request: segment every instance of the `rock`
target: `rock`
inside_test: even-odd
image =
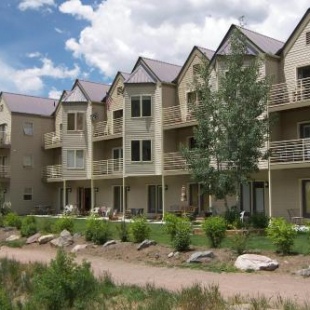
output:
[[[72,245],[74,243],[73,238],[70,232],[66,230],[63,230],[58,238],[51,240],[51,245],[53,245],[57,247],[66,247]]]
[[[71,252],[74,253],[78,252],[79,251],[87,248],[88,246],[88,244],[79,244],[81,245],[76,245],[72,248]]]
[[[41,236],[41,234],[39,233],[37,233],[27,238],[26,244],[30,244],[33,243],[38,242],[38,240]]]
[[[116,244],[116,241],[114,240],[109,240],[111,241],[107,241],[103,246],[103,247],[107,247],[111,245]]]
[[[179,257],[179,253],[180,254],[177,250],[177,252],[175,252],[173,256],[175,257]]]
[[[174,252],[172,252],[168,254],[168,258],[172,258],[174,256]]]
[[[187,263],[196,263],[209,262],[213,257],[214,259],[214,253],[211,251],[201,251],[193,253],[187,261]]]
[[[310,277],[310,267],[306,269],[302,269],[295,272],[295,274],[303,277]]]
[[[137,250],[141,250],[148,247],[152,245],[156,245],[156,242],[153,240],[149,240],[147,239],[145,240],[137,246]]]
[[[259,270],[263,270],[272,271],[279,267],[279,263],[275,260],[273,260],[268,257],[262,255],[250,254],[244,254],[239,256],[235,262],[234,266],[239,269],[242,270],[255,270],[255,271]]]
[[[40,237],[39,238],[38,240],[39,244],[45,244],[49,242],[54,239],[54,235],[52,234],[47,234],[49,235],[44,235]]]
[[[13,235],[15,234],[11,235],[10,236],[6,238],[6,242],[10,242],[15,241],[20,239],[20,236],[18,235]]]

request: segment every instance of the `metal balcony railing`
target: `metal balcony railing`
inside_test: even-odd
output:
[[[163,108],[163,124],[166,125],[173,125],[180,124],[192,121],[196,121],[195,120],[192,110],[187,107],[182,114],[181,110],[181,106],[177,105],[178,106],[173,106],[165,108]]]
[[[123,159],[121,158],[119,159],[111,159],[105,160],[93,161],[93,175],[96,176],[118,175],[122,175],[123,171]]]
[[[9,132],[5,131],[0,131],[0,147],[9,146],[11,143],[11,136]]]
[[[10,166],[6,165],[0,165],[0,178],[10,178]]]
[[[46,166],[43,172],[43,177],[46,179],[58,179],[62,178],[63,175],[62,170],[62,165],[48,165],[50,166]]]
[[[44,134],[44,145],[45,149],[51,148],[60,147],[62,142],[62,138],[61,134],[54,132],[51,132]]]
[[[123,117],[115,119],[112,122],[108,121],[96,122],[94,126],[93,137],[112,136],[110,135],[122,134],[123,128]]]

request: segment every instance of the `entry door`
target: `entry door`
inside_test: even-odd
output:
[[[122,171],[122,167],[121,160],[123,157],[123,149],[121,148],[114,148],[112,151],[112,157],[114,161],[113,162],[113,171],[118,172]]]
[[[162,186],[160,185],[148,185],[148,213],[161,213],[162,211]]]
[[[250,183],[243,184],[241,187],[241,210],[252,213],[264,213],[265,211],[265,196],[264,194],[265,190],[264,186],[264,182],[248,182]]]
[[[302,183],[302,198],[303,216],[306,217],[310,217],[310,180],[303,180]]]
[[[209,197],[208,193],[203,193],[202,191],[202,187],[200,184],[196,183],[192,183],[190,184],[189,185],[189,205],[193,207],[196,207],[199,213],[202,211],[209,211]]]
[[[254,193],[253,200],[253,209],[254,213],[264,213],[265,209],[264,204],[264,182],[254,182],[253,185],[253,195]]]
[[[310,160],[310,123],[304,123],[299,125],[299,137],[306,140],[303,140],[303,152],[304,160]]]
[[[78,190],[77,204],[78,208],[82,214],[91,210],[91,188],[87,188],[79,187]]]
[[[7,170],[6,172],[7,166],[6,168],[7,162],[7,157],[5,156],[0,156],[0,176],[1,178],[5,178],[7,175]]]
[[[117,210],[117,212],[123,212],[123,186],[113,186],[113,210]],[[127,192],[125,189],[125,209],[127,209]]]

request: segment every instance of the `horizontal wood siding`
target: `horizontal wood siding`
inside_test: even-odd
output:
[[[271,79],[271,83],[274,84],[280,83],[282,81],[281,72],[281,63],[279,59],[277,58],[266,56],[266,76],[267,76]]]
[[[1,100],[0,104],[2,105],[3,109],[0,113],[0,118],[1,120],[0,124],[7,124],[6,129],[9,134],[10,135],[12,130],[11,117],[11,113],[2,97],[1,96]],[[10,136],[9,137],[10,140]]]

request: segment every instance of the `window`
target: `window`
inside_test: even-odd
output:
[[[33,123],[29,122],[25,122],[23,125],[23,131],[25,135],[27,135],[32,136],[33,134]]]
[[[32,155],[25,155],[23,158],[23,167],[27,167],[28,168],[33,167],[33,162]]]
[[[32,200],[33,192],[32,193],[32,188],[30,187],[26,187],[25,189],[24,187],[23,200],[27,200],[28,201]]]
[[[190,149],[194,149],[196,146],[196,141],[194,137],[188,137],[188,148]]]
[[[136,162],[141,161],[151,161],[151,140],[132,140],[131,143],[131,160]]]
[[[132,97],[131,98],[131,116],[134,117],[147,117],[151,116],[151,96],[134,96]]]
[[[187,95],[187,103],[190,104],[195,104],[196,100],[196,92],[188,92]]]
[[[82,112],[76,112],[74,113],[68,113],[67,116],[67,127],[68,131],[80,131],[84,129],[84,113]]]
[[[84,151],[82,150],[68,150],[67,153],[67,168],[70,169],[83,169],[84,167]]]
[[[306,32],[306,45],[310,45],[310,32]]]
[[[201,69],[201,65],[199,64],[194,64],[192,68],[193,68],[193,75],[195,76],[199,74]]]
[[[121,87],[117,87],[117,95],[122,95],[124,91],[124,88],[120,86]]]

